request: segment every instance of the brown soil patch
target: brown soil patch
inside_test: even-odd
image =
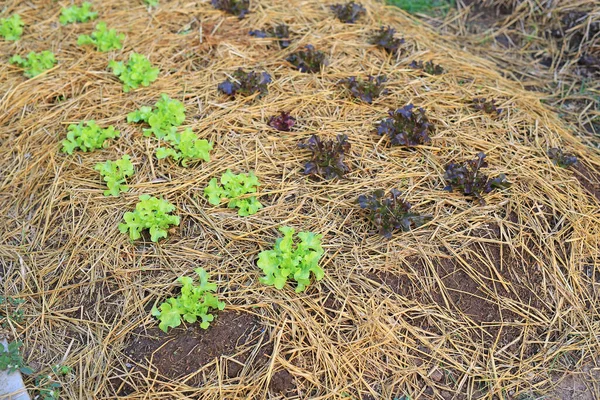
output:
[[[250,374],[254,369],[265,367],[269,362],[273,348],[272,344],[264,339],[264,330],[258,318],[248,313],[220,312],[207,330],[201,329],[197,323],[172,329],[166,334],[156,327],[147,328],[141,327],[134,331],[124,353],[143,369],[154,368],[164,377],[175,380],[185,380],[188,385],[199,386],[204,383],[204,377],[214,371],[217,363],[224,369],[223,374],[226,378],[238,381],[244,375]],[[275,393],[287,393],[296,389],[293,377],[284,369],[273,374],[269,388]]]

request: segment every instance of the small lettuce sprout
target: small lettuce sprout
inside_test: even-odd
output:
[[[357,21],[361,16],[365,15],[366,10],[361,4],[351,1],[344,4],[336,4],[330,6],[331,10],[340,21],[346,23],[353,23]]]
[[[483,111],[488,114],[493,114],[500,115],[502,111],[502,108],[498,108],[494,99],[488,101],[484,98],[474,98],[473,101],[473,107],[474,109]]]
[[[14,14],[10,17],[6,18],[0,18],[0,36],[9,41],[14,41],[18,40],[21,36],[23,32],[24,23],[21,18],[19,14]]]
[[[152,308],[151,314],[160,321],[159,328],[167,334],[169,328],[174,328],[180,325],[182,319],[189,323],[194,323],[199,320],[201,329],[208,329],[214,317],[210,312],[211,309],[223,310],[226,303],[218,301],[218,298],[213,294],[217,289],[216,283],[209,283],[210,275],[202,268],[198,268],[193,271],[198,275],[199,281],[196,285],[194,279],[189,277],[178,277],[178,282],[182,284],[181,293],[178,297],[170,297],[157,308],[156,306]]]
[[[281,291],[289,278],[297,282],[296,293],[302,293],[310,283],[312,274],[317,282],[324,278],[324,271],[319,265],[319,261],[324,253],[321,243],[322,235],[318,235],[311,232],[300,232],[296,235],[300,242],[295,245],[293,238],[295,230],[290,227],[280,227],[279,230],[284,234],[284,238],[278,238],[275,243],[273,250],[266,250],[261,252],[257,262],[257,266],[262,269],[265,276],[260,278],[260,282],[267,285],[274,286]]]
[[[431,61],[428,61],[424,63],[421,61],[412,61],[409,65],[410,68],[416,69],[420,69],[430,75],[440,75],[444,73],[444,69],[439,65],[435,64]]]
[[[63,25],[74,23],[78,23],[85,22],[96,19],[98,17],[98,13],[91,10],[92,6],[91,2],[85,2],[79,7],[74,5],[70,7],[64,8],[61,11],[61,15],[59,18],[59,22]]]
[[[245,15],[249,13],[250,0],[211,0],[212,6],[217,9],[228,13],[232,15],[236,16],[241,19],[245,17]]]
[[[259,182],[257,177],[251,172],[247,174],[233,174],[229,169],[222,175],[219,186],[216,178],[211,179],[208,186],[205,188],[204,193],[211,205],[219,205],[222,199],[228,199],[228,208],[238,208],[238,216],[248,216],[254,214],[264,206],[257,200],[256,196],[247,197],[246,195],[252,193],[256,193]]]
[[[264,30],[251,30],[248,34],[257,38],[276,38],[279,45],[281,49],[285,49],[291,44],[290,37],[289,27],[285,24],[280,24],[274,27]]]
[[[377,133],[380,135],[387,135],[390,139],[392,145],[396,145],[408,147],[412,147],[429,143],[431,140],[428,134],[433,132],[434,128],[425,115],[425,111],[421,108],[414,110],[414,105],[410,104],[400,109],[389,112],[390,117],[385,119],[377,125]]]
[[[179,225],[180,221],[180,217],[171,215],[170,214],[176,207],[164,199],[160,199],[147,195],[141,195],[134,211],[124,213],[124,223],[119,224],[119,229],[121,233],[128,233],[132,241],[141,238],[141,232],[145,229],[149,229],[152,242],[158,242],[160,238],[167,238],[168,230],[171,225]]]
[[[159,4],[159,0],[144,0],[144,3],[152,7],[157,7]]]
[[[251,71],[252,72],[245,72],[241,67],[233,73],[232,77],[223,82],[218,85],[218,90],[225,94],[233,97],[237,94],[245,96],[249,96],[255,93],[259,93],[257,97],[262,97],[268,93],[268,89],[267,85],[272,81],[270,75],[265,72],[259,73]]]
[[[300,148],[308,150],[312,152],[311,160],[305,164],[304,173],[305,175],[319,176],[325,179],[342,178],[350,169],[344,162],[345,154],[349,152],[351,146],[346,135],[339,134],[335,140],[322,141],[318,136],[314,135],[305,143],[298,144]]]
[[[414,212],[410,212],[411,204],[400,199],[401,192],[396,189],[391,189],[389,197],[385,197],[384,190],[379,189],[374,191],[371,195],[363,195],[359,196],[357,201],[361,208],[368,210],[368,218],[379,231],[381,235],[389,239],[394,231],[398,229],[404,231],[408,231],[413,227],[419,227],[432,218],[428,216],[423,216]]]
[[[268,125],[275,129],[279,131],[289,132],[296,123],[296,119],[291,116],[289,112],[281,111],[279,115],[273,116],[269,119]]]
[[[506,188],[510,186],[504,174],[500,174],[495,178],[491,179],[484,173],[480,169],[489,166],[485,160],[486,155],[480,151],[475,159],[467,161],[462,165],[451,163],[446,166],[444,177],[448,185],[443,189],[451,192],[456,189],[464,194],[476,197],[482,205],[486,204],[481,195],[490,192],[495,188]]]
[[[163,159],[167,157],[173,157],[176,161],[180,161],[185,168],[188,163],[193,160],[201,159],[207,162],[210,161],[210,152],[213,148],[213,143],[203,139],[199,139],[197,135],[189,128],[186,128],[183,132],[179,133],[175,132],[168,135],[163,139],[170,144],[172,148],[159,147],[156,151],[156,155],[158,159]]]
[[[78,38],[77,44],[81,46],[86,45],[92,45],[96,46],[97,50],[101,52],[107,52],[113,50],[122,49],[122,42],[125,38],[125,34],[119,33],[114,29],[108,30],[107,26],[105,22],[99,22],[96,26],[96,30],[90,35],[80,35]]]
[[[18,55],[11,57],[9,61],[11,64],[15,64],[24,69],[24,75],[29,78],[34,77],[54,67],[57,62],[53,53],[49,51],[43,51],[39,53],[30,52],[25,59]]]
[[[81,122],[76,125],[72,124],[68,126],[67,138],[62,143],[63,147],[61,151],[70,155],[78,148],[83,152],[94,151],[92,150],[103,148],[107,139],[113,139],[120,136],[120,132],[115,130],[113,126],[103,129],[98,126],[94,120],[92,120],[85,122]]]
[[[374,98],[376,98],[387,93],[387,89],[384,89],[383,85],[387,80],[386,76],[376,76],[378,77],[368,76],[368,80],[360,80],[353,76],[340,80],[339,84],[343,86],[355,97],[369,104],[371,104]]]
[[[154,109],[148,106],[142,106],[139,110],[132,112],[127,115],[127,122],[132,123],[145,122],[149,124],[151,128],[143,130],[145,136],[149,136],[154,135],[157,139],[162,139],[169,135],[174,135],[177,127],[181,125],[185,119],[185,107],[180,101],[171,99],[169,96],[163,93],[155,105]]]
[[[327,65],[326,55],[321,51],[316,50],[311,44],[305,46],[305,50],[301,50],[293,53],[285,59],[296,67],[299,71],[309,73],[316,73],[320,71],[322,67]]]
[[[159,68],[153,68],[149,60],[144,55],[133,53],[129,56],[129,60],[126,64],[112,60],[109,63],[109,68],[111,68],[116,76],[118,76],[123,83],[123,91],[128,92],[132,89],[137,89],[140,85],[146,87],[148,86],[157,79],[159,72]]]
[[[379,31],[373,33],[370,39],[369,38],[369,43],[377,46],[383,49],[387,52],[391,54],[396,54],[400,48],[405,42],[404,38],[399,39],[394,37],[396,30],[388,26],[387,28],[382,26]]]
[[[104,191],[104,196],[117,196],[122,192],[127,192],[130,188],[125,184],[127,176],[128,178],[134,174],[134,168],[129,155],[124,155],[121,159],[114,161],[109,160],[103,163],[97,163],[94,169],[98,171],[107,185],[108,189]]]
[[[563,153],[562,149],[558,148],[551,148],[546,152],[554,164],[562,168],[567,168],[572,165],[574,165],[578,161],[576,156],[568,153]]]

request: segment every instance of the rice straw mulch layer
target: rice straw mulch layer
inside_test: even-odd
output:
[[[27,362],[43,372],[59,362],[74,368],[62,383],[65,398],[185,398],[220,399],[273,398],[394,398],[406,394],[414,398],[516,398],[521,394],[545,393],[555,382],[557,372],[596,362],[600,327],[598,293],[600,279],[599,156],[590,153],[540,101],[538,96],[501,77],[492,64],[458,49],[396,11],[373,1],[363,1],[368,14],[352,26],[335,20],[327,5],[314,0],[291,5],[284,1],[253,2],[252,11],[243,21],[223,14],[204,2],[162,2],[156,10],[112,0],[94,3],[102,21],[127,35],[124,50],[106,55],[76,46],[77,35],[91,31],[94,22],[60,27],[57,23],[59,6],[51,1],[10,2],[5,12],[19,12],[27,25],[24,37],[16,43],[0,42],[3,55],[53,49],[60,64],[51,71],[28,81],[5,60],[0,66],[0,216],[0,274],[3,293],[26,300],[24,324],[11,324],[5,333],[23,340]],[[289,284],[283,291],[258,283],[257,253],[272,247],[282,225],[323,234],[325,279],[297,295]],[[162,92],[185,103],[187,113],[184,126],[215,143],[211,161],[185,168],[153,156],[158,141],[143,136],[140,126],[125,123],[127,113],[145,105],[154,105]],[[162,334],[149,310],[177,290],[176,277],[191,275],[196,267],[204,267],[218,284],[220,299],[228,303],[207,332],[193,324]],[[428,225],[386,240],[378,236],[354,201],[375,188],[400,189],[416,211],[434,216]],[[158,244],[141,240],[133,243],[117,230],[124,213],[133,209],[141,193],[162,197],[175,204],[182,223]],[[481,150],[488,155],[490,174],[505,173],[513,187],[487,195],[485,207],[459,194],[444,192],[444,165],[473,158]],[[259,199],[266,206],[253,216],[242,218],[233,210],[210,206],[202,194],[205,185],[228,169],[238,172],[254,171],[260,180]],[[326,182],[307,179],[301,171],[308,154],[296,145],[313,134],[328,138],[346,133],[352,146],[348,179]],[[374,124],[393,110],[410,103],[424,108],[436,127],[431,144],[412,151],[392,146],[374,133]],[[67,156],[59,152],[68,124],[91,119],[103,126],[113,124],[123,135],[104,150]],[[147,55],[162,73],[152,86],[123,94],[120,82],[107,69],[108,59],[124,60],[133,51]],[[230,99],[217,92],[217,86],[239,67],[268,72],[274,78],[266,97]],[[136,169],[129,192],[117,198],[102,196],[104,186],[93,165],[129,154]],[[389,93],[370,105],[354,100],[336,84],[342,77],[386,74]],[[308,43],[327,53],[330,64],[316,75],[294,71],[284,58]],[[367,43],[369,37],[381,24],[394,26],[407,41],[402,54],[394,57]],[[287,23],[293,33],[293,45],[287,50],[249,36],[247,31],[281,23]],[[549,147],[561,147],[579,156],[580,167],[559,169],[545,155]],[[299,121],[292,133],[279,132],[267,127],[268,118],[284,109]],[[497,98],[504,115],[495,119],[472,108],[472,98]],[[412,60],[432,60],[447,72],[432,77],[408,67]]]

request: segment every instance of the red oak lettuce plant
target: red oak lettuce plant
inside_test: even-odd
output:
[[[369,219],[378,230],[380,234],[387,238],[391,238],[393,232],[398,229],[404,231],[408,231],[413,227],[419,227],[432,218],[429,216],[423,216],[414,212],[410,212],[411,204],[400,199],[401,192],[396,189],[392,189],[389,196],[386,198],[384,190],[379,189],[368,195],[363,195],[359,196],[357,201],[361,208],[367,210]]]
[[[237,17],[241,19],[245,17],[245,15],[249,13],[250,0],[210,0],[213,7],[219,10],[224,11]]]
[[[384,49],[387,52],[391,54],[396,54],[400,48],[406,41],[402,38],[395,38],[394,36],[396,32],[394,28],[388,27],[386,28],[382,26],[379,31],[374,32],[368,42]]]
[[[444,73],[444,69],[439,65],[435,64],[431,61],[428,61],[424,63],[421,61],[414,61],[409,64],[410,69],[411,68],[416,69],[420,69],[426,72],[427,74],[432,75],[440,75]]]
[[[290,131],[295,124],[297,120],[291,116],[288,112],[281,111],[279,115],[273,116],[269,119],[268,125],[277,130],[286,132]]]
[[[316,73],[320,71],[322,66],[325,66],[327,63],[325,54],[321,51],[317,50],[310,44],[305,46],[305,50],[301,50],[294,53],[287,57],[286,60],[296,67],[302,72],[311,73]]]
[[[488,101],[484,98],[474,98],[473,101],[473,108],[477,110],[483,111],[489,114],[494,114],[498,115],[502,113],[502,108],[498,108],[494,99]]]
[[[251,30],[249,34],[257,38],[276,38],[279,45],[281,49],[285,49],[291,44],[290,37],[289,27],[285,24],[280,24],[270,28],[266,30]]]
[[[451,163],[446,166],[444,177],[448,184],[444,189],[448,191],[458,190],[464,194],[476,197],[483,206],[485,203],[481,194],[489,193],[495,188],[505,188],[511,186],[504,174],[499,174],[496,178],[490,179],[489,176],[482,172],[481,169],[489,166],[485,160],[486,155],[480,151],[475,159],[466,161],[463,165]]]
[[[387,89],[384,89],[383,85],[387,80],[386,76],[381,75],[376,77],[368,76],[368,80],[360,80],[353,76],[340,80],[339,83],[343,86],[355,97],[367,103],[371,104],[374,98],[387,94]]]
[[[377,133],[380,135],[387,135],[390,139],[392,145],[396,145],[412,147],[429,143],[431,140],[428,134],[433,132],[434,128],[425,115],[425,111],[421,108],[415,110],[413,105],[410,104],[400,109],[389,112],[390,117],[385,119],[377,125]]]
[[[547,152],[548,156],[553,160],[554,164],[562,168],[566,168],[576,163],[577,163],[577,157],[571,154],[565,153],[561,149],[557,148],[550,148]]]
[[[237,94],[240,94],[244,96],[249,96],[255,93],[259,93],[258,97],[268,94],[268,89],[267,85],[271,82],[271,76],[265,72],[259,73],[251,71],[252,72],[246,72],[241,68],[240,68],[233,73],[232,77],[223,82],[218,85],[218,90],[225,94],[233,97]]]
[[[338,135],[335,140],[322,141],[317,135],[312,135],[310,139],[305,143],[300,143],[298,147],[308,150],[312,152],[311,160],[305,164],[304,173],[308,175],[317,176],[327,179],[338,178],[342,178],[345,173],[349,171],[349,167],[344,162],[344,155],[349,152],[351,146],[346,135]]]
[[[353,23],[366,13],[365,8],[361,4],[351,1],[348,3],[331,5],[330,7],[332,11],[341,22],[348,23]]]

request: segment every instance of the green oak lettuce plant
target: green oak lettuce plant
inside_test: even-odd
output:
[[[103,163],[96,164],[95,169],[100,173],[107,185],[108,189],[104,191],[104,196],[117,196],[122,192],[127,192],[130,188],[125,184],[127,176],[128,178],[134,174],[134,168],[129,155],[124,155],[121,159],[114,161],[109,160]]]
[[[210,313],[211,309],[223,310],[225,307],[225,302],[220,302],[214,293],[217,289],[217,285],[209,281],[210,275],[202,268],[197,268],[194,272],[198,275],[199,281],[196,285],[194,279],[189,277],[179,277],[178,282],[182,284],[181,293],[178,297],[171,297],[157,307],[153,307],[151,314],[160,321],[159,328],[167,334],[169,328],[174,328],[180,325],[182,319],[189,323],[194,323],[201,320],[200,327],[207,330],[213,320],[214,316]]]
[[[185,118],[185,107],[180,101],[171,99],[167,94],[161,94],[154,108],[147,106],[143,106],[138,110],[127,115],[127,122],[131,123],[146,122],[151,126],[143,130],[145,136],[149,136],[154,135],[157,139],[162,139],[169,135],[173,135],[176,131],[176,128],[184,122]]]
[[[29,78],[32,78],[52,68],[56,63],[55,54],[49,51],[43,51],[39,53],[31,52],[24,59],[19,55],[12,56],[9,60],[10,64],[15,64],[24,69],[24,75]]]
[[[136,89],[141,86],[147,87],[158,78],[159,68],[154,68],[146,56],[132,52],[127,63],[111,60],[109,63],[109,67],[117,77],[118,76],[123,83],[123,91],[128,92],[132,89]]]
[[[97,12],[92,11],[92,4],[89,2],[85,2],[79,7],[74,5],[69,7],[63,8],[61,11],[61,15],[59,18],[59,22],[63,25],[74,23],[78,23],[85,22],[96,19],[98,16]]]
[[[311,281],[311,275],[314,275],[316,281],[320,281],[324,276],[324,271],[319,265],[319,261],[324,253],[321,243],[322,236],[311,232],[300,232],[296,235],[299,241],[296,245],[294,242],[294,236],[295,230],[290,227],[280,227],[279,230],[283,233],[283,237],[276,240],[273,250],[266,250],[261,252],[257,262],[257,266],[262,269],[265,276],[260,278],[260,282],[282,290],[288,280],[293,280],[297,282],[295,291],[299,293],[304,291]]]
[[[160,199],[146,195],[141,195],[137,204],[133,212],[126,212],[123,217],[124,223],[119,224],[119,229],[121,233],[129,232],[129,236],[132,241],[140,238],[142,230],[148,229],[150,233],[152,242],[158,242],[160,238],[167,238],[168,230],[171,225],[179,225],[180,221],[179,217],[170,214],[176,207],[164,199]]]
[[[97,50],[101,52],[107,52],[113,50],[117,50],[122,48],[122,43],[125,38],[125,35],[121,33],[117,33],[116,29],[108,29],[105,22],[99,22],[96,26],[96,30],[89,35],[80,35],[78,38],[77,44],[81,46],[88,45],[92,45],[96,46]]]
[[[259,182],[257,177],[251,172],[247,174],[235,174],[228,170],[222,175],[219,185],[217,178],[212,178],[208,185],[203,192],[211,205],[219,205],[222,199],[228,199],[228,208],[238,208],[238,215],[243,216],[248,216],[254,214],[264,206],[257,200],[256,196],[247,197],[246,195],[252,193],[256,193]]]
[[[19,14],[14,14],[7,18],[0,18],[0,36],[9,41],[15,41],[17,40],[22,36],[24,24]]]
[[[78,148],[82,151],[87,152],[102,148],[104,145],[106,140],[119,137],[120,132],[115,130],[113,126],[103,129],[99,126],[98,126],[94,120],[83,122],[76,125],[74,124],[69,125],[66,139],[62,143],[63,147],[61,151],[71,155]]]
[[[163,159],[169,157],[171,157],[177,161],[181,161],[181,163],[185,168],[189,161],[201,159],[206,162],[210,161],[210,152],[213,148],[213,143],[208,141],[205,139],[199,139],[197,135],[189,128],[186,128],[182,133],[175,132],[166,136],[164,140],[173,147],[159,147],[156,151],[156,155],[158,159]]]

